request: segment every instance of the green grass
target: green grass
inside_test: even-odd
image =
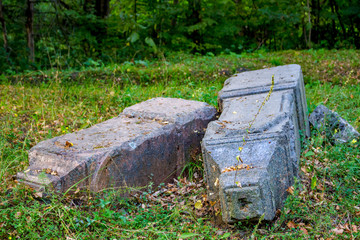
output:
[[[359,143],[332,146],[326,137],[313,131],[313,138],[305,140],[301,162],[301,178],[294,187],[294,193],[288,197],[280,216],[272,222],[261,222],[256,229],[254,224],[237,224],[233,226],[219,225],[218,209],[206,201],[206,190],[202,178],[201,159],[187,165],[192,182],[183,179],[170,185],[160,187],[161,193],[155,196],[148,190],[129,199],[120,198],[116,192],[108,191],[101,194],[78,193],[74,196],[51,196],[41,199],[30,189],[16,183],[12,176],[28,167],[27,150],[40,141],[91,126],[117,115],[126,107],[157,96],[176,97],[204,101],[216,106],[217,94],[228,74],[234,74],[238,68],[256,69],[294,63],[300,64],[303,70],[309,111],[321,103],[336,111],[359,130],[360,124],[360,74],[359,51],[350,50],[332,51],[324,50],[310,51],[256,52],[251,54],[210,56],[172,55],[157,61],[127,63],[80,71],[64,70],[53,70],[45,72],[30,72],[22,75],[0,76],[0,238],[43,239],[130,239],[138,238],[151,239],[219,239],[249,237],[261,239],[301,239],[306,238],[317,239],[360,238],[360,201],[359,196],[360,156]],[[203,204],[199,210],[193,207],[198,200]]]

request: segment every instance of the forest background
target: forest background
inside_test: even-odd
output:
[[[353,0],[205,0],[79,0],[0,0],[0,18],[2,37],[0,41],[0,71],[9,74],[30,70],[40,70],[52,68],[78,68],[90,66],[94,67],[105,64],[156,58],[164,53],[177,52],[208,54],[252,52],[259,49],[275,51],[290,49],[321,48],[360,48],[360,2]]]

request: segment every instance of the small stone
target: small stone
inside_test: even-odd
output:
[[[360,137],[359,131],[358,133],[353,126],[352,126],[336,112],[329,109],[323,105],[319,105],[311,114],[309,118],[310,123],[317,129],[324,132],[326,135],[333,143],[338,144],[349,142],[351,142],[355,139]]]

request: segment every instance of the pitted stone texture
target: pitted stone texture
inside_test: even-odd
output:
[[[230,98],[245,96],[269,92],[271,85],[272,75],[274,75],[274,91],[286,90],[291,89],[294,93],[299,125],[299,129],[303,131],[308,136],[310,136],[307,114],[307,106],[304,85],[302,72],[300,66],[295,64],[289,65],[253,71],[237,74],[225,81],[224,88],[220,91],[218,95],[219,106],[222,110],[224,100]]]
[[[45,185],[54,187],[58,191],[63,192],[75,185],[95,191],[110,187],[122,188],[147,186],[151,182],[157,185],[163,182],[167,182],[180,173],[188,159],[199,150],[202,137],[209,121],[213,120],[217,110],[205,103],[195,101],[167,98],[156,98],[135,105],[126,109],[117,117],[83,130],[44,141],[38,144],[29,151],[29,157],[30,167],[24,172],[18,173],[17,177],[35,188],[40,188]],[[51,169],[55,174],[40,174],[42,169]],[[66,147],[66,142],[72,143],[73,147]]]
[[[333,140],[335,144],[339,144],[352,141],[352,140],[360,137],[360,135],[344,118],[340,117],[338,113],[330,110],[326,107],[320,104],[311,114],[309,118],[310,123],[316,128],[320,130],[320,131],[324,131],[327,135],[329,137]]]
[[[301,69],[299,65],[289,65],[238,74],[227,80],[219,94],[219,106],[222,111],[220,118],[210,123],[202,143],[202,147],[205,169],[205,175],[208,185],[209,200],[220,200],[223,220],[228,223],[250,219],[258,219],[263,215],[266,220],[273,220],[276,210],[282,207],[287,195],[286,189],[292,185],[294,177],[298,175],[298,167],[300,155],[300,130],[309,136],[310,132],[307,117],[307,106]],[[252,168],[235,171],[229,171],[230,167],[238,165],[237,157],[239,153],[244,164],[249,164]],[[259,111],[271,88],[272,75],[274,75],[274,87],[269,99]],[[240,154],[239,147],[243,147]]]
[[[297,176],[298,172],[298,167],[300,155],[300,139],[297,113],[293,93],[290,89],[281,91],[273,92],[258,115],[251,129],[248,129],[250,123],[254,118],[267,95],[267,93],[233,98],[225,99],[223,103],[223,111],[219,119],[210,123],[206,132],[204,139],[217,139],[239,137],[246,137],[248,130],[250,135],[255,134],[272,133],[285,136],[289,140],[285,143],[289,146],[289,162],[293,165],[292,167],[294,176]]]
[[[243,138],[227,138],[212,140],[203,140],[203,147],[205,162],[205,172],[208,184],[208,192],[210,200],[216,200],[220,199],[223,217],[224,221],[229,223],[240,220],[260,218],[262,214],[265,214],[265,219],[270,220],[275,216],[276,209],[281,208],[286,197],[286,189],[293,184],[293,164],[289,161],[290,153],[287,137],[280,134],[253,134],[248,139],[240,155],[244,163],[251,166],[250,170],[244,169],[237,171],[223,172],[227,167],[234,166],[238,164],[236,157],[239,153],[238,147],[242,146]],[[244,190],[246,192],[245,196],[240,197]],[[240,182],[241,187],[237,186],[236,182]],[[232,192],[236,196],[229,196]],[[235,198],[242,199],[233,201]]]

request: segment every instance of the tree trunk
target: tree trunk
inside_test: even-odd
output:
[[[309,0],[307,0],[308,16],[308,22],[309,26],[308,33],[308,38],[307,43],[308,41],[308,47],[311,48],[311,32],[312,28],[311,23],[311,12],[310,7]]]
[[[343,39],[346,40],[347,38],[347,33],[344,25],[340,14],[339,12],[339,8],[336,2],[337,1],[333,1],[334,6],[336,15],[337,15],[338,20],[342,30],[343,34]]]
[[[137,22],[137,0],[134,0],[134,18],[136,24]]]
[[[34,62],[35,61],[34,46],[33,27],[33,16],[34,8],[33,3],[31,0],[27,0],[27,4],[26,15],[26,24],[27,37],[27,41],[29,52],[29,60],[30,62]]]
[[[332,18],[332,29],[333,29],[331,34],[332,36],[332,41],[331,45],[334,45],[336,41],[337,33],[336,25],[335,21],[336,20]],[[335,9],[333,0],[330,0],[330,5],[332,14],[336,13],[335,12]]]
[[[201,14],[200,16],[201,8],[201,0],[191,0],[187,1],[189,2],[190,12],[189,17],[188,17],[190,25],[194,25],[201,22]],[[199,30],[194,30],[190,35],[190,37],[196,45],[200,45],[202,42],[202,38],[201,34]]]
[[[96,16],[97,16],[103,19],[104,18],[106,18],[109,14],[109,0],[96,0],[96,7],[95,5],[96,11]]]
[[[3,43],[4,41],[3,45],[7,55],[8,51],[9,53],[9,48],[8,44],[7,33],[5,20],[3,16],[3,9],[2,0],[0,0],[0,20],[3,31]]]
[[[177,14],[174,14],[172,20],[171,21],[171,25],[174,29],[177,23],[177,16],[178,18]],[[173,4],[176,9],[177,4],[178,6],[179,0],[174,0]]]

